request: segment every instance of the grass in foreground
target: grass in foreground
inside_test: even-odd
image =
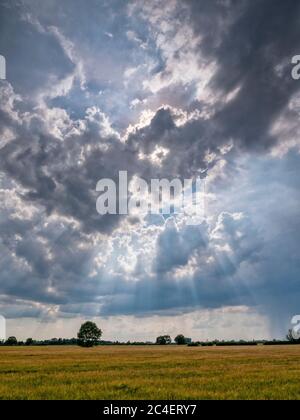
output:
[[[114,346],[83,349],[75,347],[56,347],[0,348],[0,399],[161,399],[165,400],[184,399],[300,399],[300,346],[248,347],[224,348],[154,347],[118,347]]]

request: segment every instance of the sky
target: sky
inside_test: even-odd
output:
[[[300,4],[298,0],[87,0],[0,0],[0,54],[6,58],[6,80],[0,80],[0,314],[6,317],[9,335],[25,338],[73,337],[84,320],[94,320],[102,329],[105,340],[154,340],[157,335],[182,333],[195,340],[283,338],[288,330],[292,316],[300,313],[300,220],[299,216],[300,200],[300,81],[292,78],[292,57],[300,53]],[[185,218],[114,215],[101,215],[96,212],[97,182],[104,178],[117,179],[119,171],[127,171],[129,179],[190,179],[206,169],[205,219],[199,224],[191,227]]]

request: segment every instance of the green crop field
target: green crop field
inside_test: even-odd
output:
[[[216,347],[211,348],[170,346],[162,347],[150,346],[140,347],[118,346],[109,346],[88,349],[73,347],[0,347],[0,399],[7,399],[171,399],[300,399],[300,346]]]

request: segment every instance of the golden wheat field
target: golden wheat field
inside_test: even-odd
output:
[[[188,399],[300,399],[300,346],[216,347],[211,348],[170,346],[163,347],[149,346],[138,347],[120,346],[109,346],[90,349],[72,347],[21,347],[0,348],[0,399],[160,399],[165,400]]]

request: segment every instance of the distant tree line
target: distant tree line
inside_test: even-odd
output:
[[[57,346],[78,345],[82,347],[93,347],[99,345],[136,345],[157,345],[162,346],[171,345],[186,345],[190,347],[203,346],[203,347],[216,346],[246,346],[269,345],[291,345],[300,344],[300,339],[296,339],[293,337],[292,330],[289,330],[285,340],[274,340],[270,341],[266,340],[260,340],[246,341],[242,340],[238,341],[233,340],[229,341],[222,341],[216,340],[203,342],[199,341],[195,342],[181,334],[177,335],[174,339],[174,344],[170,335],[164,335],[157,337],[156,342],[129,342],[124,343],[117,341],[105,341],[101,340],[102,332],[95,323],[89,321],[81,325],[80,329],[76,338],[67,339],[63,338],[53,338],[49,340],[36,340],[29,338],[24,341],[18,341],[16,337],[12,336],[5,341],[0,341],[0,346]]]
[[[52,346],[63,345],[76,345],[78,341],[76,338],[67,339],[61,338],[55,338],[44,340],[35,340],[31,338],[29,338],[24,341],[18,341],[17,338],[12,336],[13,337],[9,337],[6,341],[0,341],[0,346],[49,346],[54,345]]]

